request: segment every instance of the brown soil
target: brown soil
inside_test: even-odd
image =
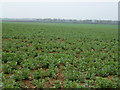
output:
[[[36,88],[32,83],[32,81],[28,80],[22,80],[21,84],[21,88],[23,86],[27,86],[27,88]]]
[[[35,68],[32,70],[30,71],[33,72],[39,69],[43,69],[41,70],[44,72],[49,68],[42,68],[40,64],[39,66]]]
[[[22,69],[22,66],[20,65],[16,66],[19,68],[17,69]]]
[[[38,49],[34,51],[39,52],[42,50]]]
[[[28,43],[27,46],[32,46],[32,43]]]
[[[58,64],[61,66],[65,66],[65,64],[63,63]]]
[[[48,68],[42,68],[42,70],[44,73],[47,69]]]
[[[64,78],[62,74],[62,71],[61,66],[63,65],[60,65],[59,69],[58,67],[57,79],[61,81],[61,86],[63,89],[64,85]]]
[[[32,46],[32,43],[27,44],[30,46]]]
[[[109,75],[111,76],[104,77],[103,79],[111,80],[113,77],[113,75]]]
[[[51,77],[49,81],[52,86],[53,84],[55,81],[56,80],[52,78]]]
[[[92,52],[96,50],[92,49],[91,49]]]
[[[81,82],[78,84],[83,85],[85,84],[85,82]]]
[[[11,40],[8,38],[3,38],[3,40]]]
[[[107,52],[103,49],[100,49],[100,52],[105,53]]]
[[[52,87],[52,83],[51,85],[50,82],[44,82],[44,88],[48,88]]]
[[[40,69],[41,67],[41,65],[40,65],[34,69],[34,71]]]
[[[45,82],[44,83],[44,88],[48,88],[52,87],[53,84],[56,80],[52,78],[50,78],[49,81]]]
[[[65,41],[60,38],[57,38],[56,41],[60,42],[64,42]]]
[[[6,77],[9,77],[14,74],[6,74]]]
[[[80,54],[76,54],[76,58],[80,58]]]
[[[28,76],[29,81],[30,80],[33,80],[33,78],[31,74]]]

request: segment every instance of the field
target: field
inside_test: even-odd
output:
[[[14,22],[3,22],[2,28],[2,63],[3,71],[2,76],[3,88],[120,88],[120,84],[118,74],[118,29],[117,25],[83,24],[77,24],[43,23],[34,23],[28,22],[30,23]]]

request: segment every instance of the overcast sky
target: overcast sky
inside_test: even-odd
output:
[[[2,17],[5,18],[56,18],[73,19],[95,19],[102,20],[100,19],[109,20],[117,20],[118,18],[118,3],[116,2],[35,2],[37,3],[29,2],[28,3],[22,2],[17,3],[10,2],[12,3],[2,3]]]

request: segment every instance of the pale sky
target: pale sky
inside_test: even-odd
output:
[[[4,2],[6,3],[2,3],[2,17],[5,18],[53,18],[76,19],[90,19],[107,20],[118,20],[118,2]]]

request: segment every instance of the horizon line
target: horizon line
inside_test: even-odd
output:
[[[107,20],[116,21],[120,21],[117,19],[118,20],[113,19],[115,20],[111,19],[81,19],[69,18],[41,18],[37,17],[39,18],[35,17],[28,17],[30,18],[24,17],[18,17],[14,18],[8,17],[3,17],[1,18],[0,16],[0,19],[6,19],[4,18],[9,19],[58,19],[71,20]]]

